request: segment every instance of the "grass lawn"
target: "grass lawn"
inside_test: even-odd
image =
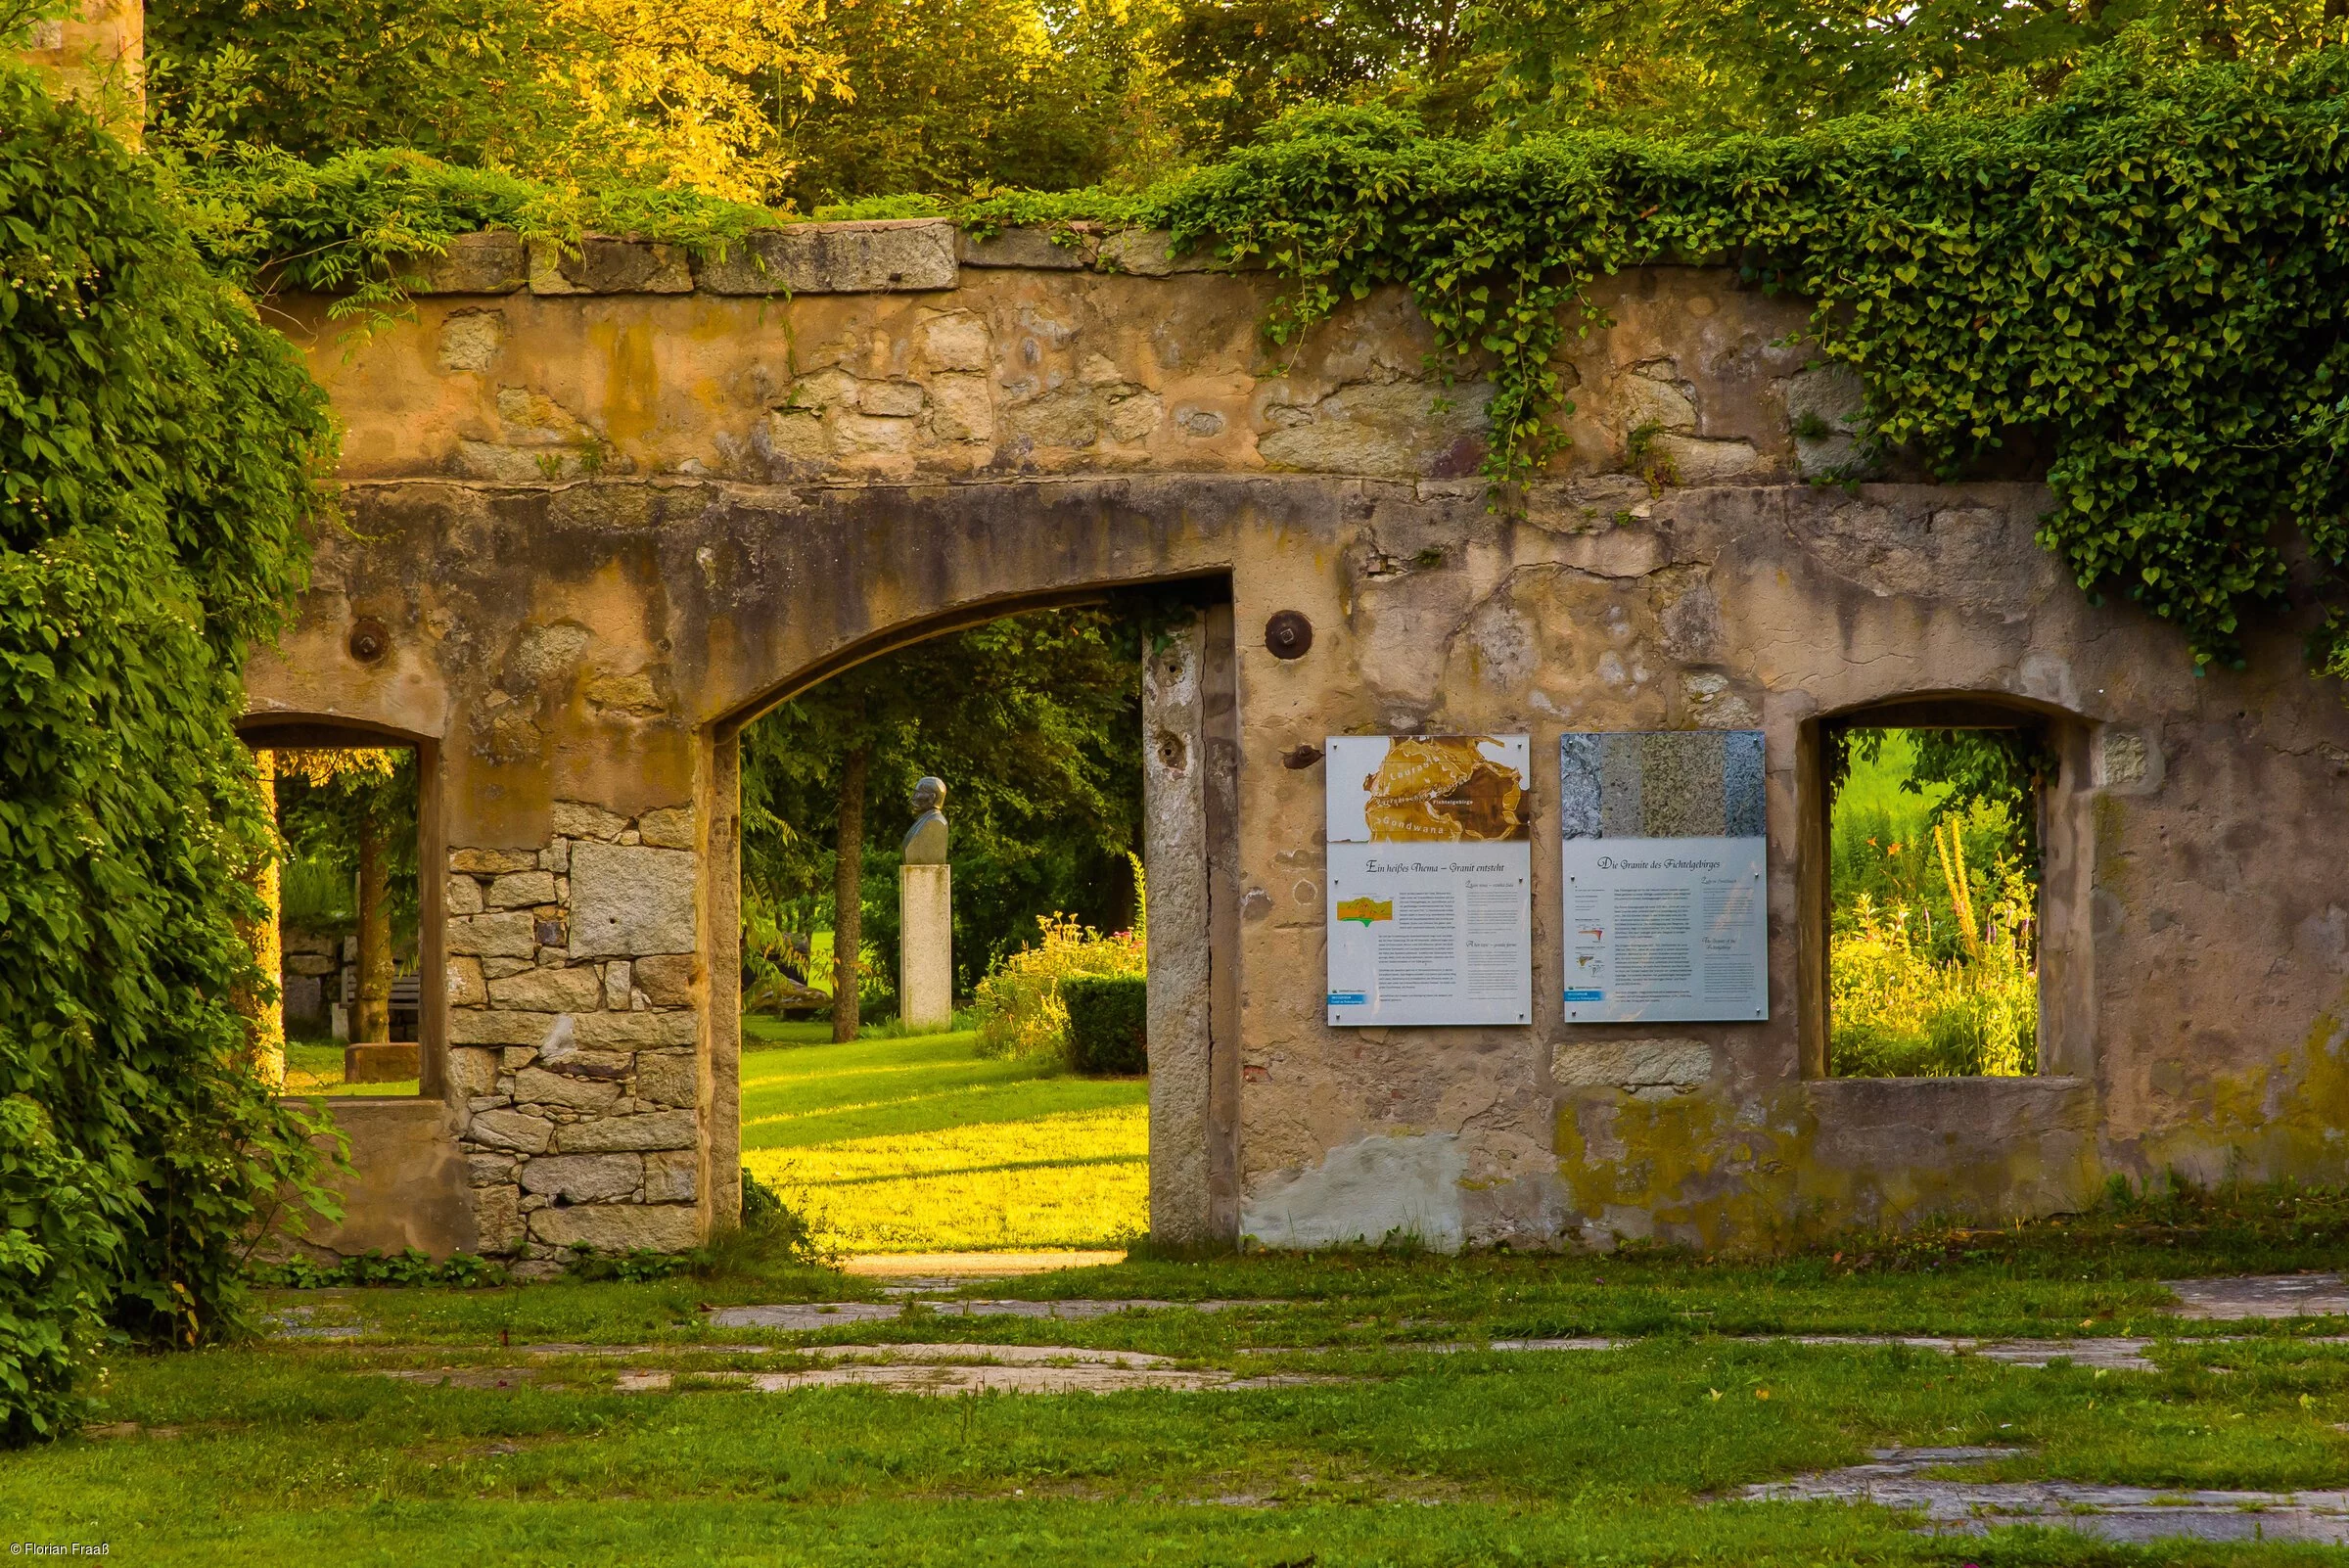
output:
[[[386,1083],[346,1084],[344,1079],[345,1062],[344,1047],[339,1041],[307,1041],[289,1038],[286,1047],[285,1093],[308,1096],[393,1096],[418,1094],[420,1082],[413,1080]]]
[[[2013,1450],[1990,1474],[2160,1487],[2337,1488],[2349,1483],[2349,1346],[2312,1339],[2344,1323],[2199,1324],[2169,1318],[2165,1275],[2335,1265],[2349,1202],[2341,1193],[2268,1193],[2108,1212],[2059,1224],[1847,1241],[1794,1258],[1272,1256],[1154,1261],[980,1286],[980,1295],[1218,1298],[1243,1304],[1213,1314],[1165,1310],[1083,1321],[909,1316],[811,1332],[712,1327],[709,1309],[734,1303],[874,1298],[875,1285],[734,1246],[697,1274],[649,1283],[279,1293],[268,1304],[360,1337],[281,1339],[179,1356],[111,1351],[91,1432],[0,1461],[0,1514],[12,1542],[106,1541],[115,1559],[142,1563],[727,1563],[1367,1565],[2068,1565],[2342,1563],[2349,1553],[2269,1543],[2127,1548],[2028,1526],[1937,1541],[1879,1506],[1711,1501],[1745,1485],[1860,1461],[1875,1446],[1991,1444]],[[760,1394],[715,1384],[706,1373],[802,1366],[795,1346],[948,1340],[1153,1350],[1192,1366],[1306,1379],[1243,1391],[923,1397],[855,1387]],[[2160,1334],[2151,1371],[2019,1367],[1897,1346],[1814,1345],[1737,1336],[1803,1332],[2108,1334]],[[1624,1335],[1622,1350],[1504,1354],[1476,1348],[1488,1335]],[[624,1393],[618,1379],[652,1367],[676,1373],[670,1392]]]
[[[1147,1225],[1147,1086],[1145,1079],[1080,1079],[1036,1062],[981,1058],[971,1032],[829,1043],[828,1026],[745,1019],[741,1067],[743,1163],[811,1221],[825,1244],[841,1252],[1059,1249],[1125,1244]]]

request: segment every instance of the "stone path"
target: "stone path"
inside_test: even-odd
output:
[[[880,1287],[886,1295],[898,1296],[952,1291],[979,1279],[999,1279],[1072,1268],[1105,1267],[1125,1262],[1125,1251],[1046,1251],[1008,1253],[940,1253],[864,1255],[848,1259],[840,1266],[845,1273],[889,1281]]]
[[[814,1387],[870,1386],[902,1393],[946,1396],[969,1393],[1111,1393],[1149,1388],[1200,1393],[1274,1387],[1318,1380],[1294,1377],[1242,1377],[1219,1370],[1178,1368],[1170,1358],[1145,1353],[1046,1347],[959,1344],[914,1344],[910,1345],[820,1347],[799,1353],[830,1364],[792,1371],[692,1373],[703,1380],[734,1383],[765,1393]],[[617,1385],[622,1392],[668,1391],[678,1375],[665,1370],[622,1372]]]
[[[2210,1320],[2265,1319],[2349,1314],[2349,1286],[2339,1273],[2303,1273],[2287,1275],[2259,1275],[2170,1280],[2163,1283],[2182,1299],[2176,1316]]]
[[[1185,1302],[1146,1299],[1042,1301],[1015,1300],[964,1300],[920,1302],[931,1313],[947,1317],[1008,1317],[1077,1321],[1089,1320],[1128,1312],[1174,1310],[1213,1313],[1238,1308],[1287,1306],[1285,1301],[1209,1301]],[[757,1327],[792,1331],[821,1329],[849,1323],[899,1319],[905,1312],[905,1303],[787,1304],[721,1309],[709,1314],[712,1325],[726,1327]]]
[[[1988,1462],[2020,1452],[2002,1448],[1916,1448],[1873,1451],[1872,1462],[1744,1489],[1742,1499],[1862,1501],[1921,1512],[1934,1533],[1981,1534],[2000,1524],[2027,1522],[2070,1530],[2119,1544],[2183,1538],[2218,1542],[2264,1540],[2349,1545],[2349,1492],[2170,1491],[2051,1481],[1995,1482],[1926,1477],[1923,1471]]]

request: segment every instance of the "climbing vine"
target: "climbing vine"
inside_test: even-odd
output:
[[[237,926],[261,910],[245,878],[272,843],[250,757],[235,733],[247,649],[273,635],[301,574],[335,441],[324,399],[290,346],[205,270],[139,161],[77,107],[56,104],[23,73],[0,70],[0,1447],[71,1429],[82,1416],[75,1382],[109,1328],[166,1344],[198,1344],[234,1330],[245,1313],[247,1253],[287,1200],[320,1199],[311,1119],[278,1103],[246,1062],[250,1040],[234,997],[263,982]]]
[[[1282,343],[1384,284],[1405,287],[1434,329],[1449,369],[1492,386],[1487,475],[1503,488],[1539,478],[1561,450],[1569,404],[1556,361],[1565,335],[1601,324],[1589,286],[1606,274],[1654,261],[1726,261],[1755,286],[1810,299],[1815,351],[1855,371],[1866,392],[1862,427],[1872,456],[1955,478],[2010,448],[2042,459],[2054,501],[2040,535],[2091,594],[2127,597],[2182,628],[2197,666],[2240,663],[2246,620],[2282,605],[2295,559],[2334,586],[2349,556],[2349,364],[2340,304],[2349,295],[2349,180],[2343,177],[2349,50],[2316,50],[2284,66],[2181,62],[2137,37],[2095,56],[2051,101],[2020,109],[1972,106],[1829,122],[1805,135],[1658,142],[1597,132],[1477,144],[1427,136],[1409,116],[1380,110],[1304,110],[1221,161],[1144,193],[1006,193],[958,202],[898,197],[866,208],[941,211],[981,232],[1016,223],[1154,225],[1285,282],[1265,327]],[[201,188],[234,189],[249,229],[216,245],[260,276],[349,290],[379,311],[400,303],[398,259],[493,221],[565,238],[593,222],[719,249],[772,216],[676,193],[576,197],[403,155],[365,154],[311,170],[246,167]],[[2349,612],[2326,623],[2312,651],[2320,668],[2349,676]]]
[[[1324,113],[1299,118],[1162,199],[1165,221],[1235,261],[1263,261],[1289,282],[1267,330],[1282,340],[1383,283],[1405,286],[1454,360],[1478,359],[1492,382],[1490,477],[1504,484],[1535,478],[1559,448],[1565,400],[1553,363],[1564,333],[1598,323],[1587,288],[1598,276],[1643,262],[1722,258],[1758,285],[1810,298],[1816,349],[1861,376],[1871,443],[1954,478],[2017,438],[2043,442],[2054,503],[2040,533],[2092,594],[2123,594],[2183,628],[2197,664],[2238,661],[2246,617],[2281,603],[2296,552],[2333,579],[2349,553],[2349,392],[2342,310],[2349,298],[2348,55],[2324,51],[2280,69],[2154,62],[2141,45],[2099,59],[2046,107],[1841,122],[1803,137],[1657,145],[1596,135],[1497,147],[1428,141],[1393,115]],[[2349,628],[2330,622],[2318,663],[2349,671]]]

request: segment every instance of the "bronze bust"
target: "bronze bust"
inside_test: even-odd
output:
[[[926,776],[917,782],[912,802],[917,814],[901,845],[901,861],[906,864],[945,864],[948,859],[948,826],[941,808],[946,793],[946,785],[938,777]]]

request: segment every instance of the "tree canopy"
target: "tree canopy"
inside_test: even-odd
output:
[[[1034,916],[1062,909],[1108,927],[1130,921],[1131,877],[1124,855],[1137,845],[1140,750],[1138,622],[1108,610],[1088,608],[1027,614],[922,643],[852,669],[768,714],[743,732],[744,895],[782,911],[803,930],[858,926],[884,957],[881,974],[861,977],[868,989],[886,991],[894,977],[897,856],[914,782],[927,773],[944,778],[952,837],[957,988],[968,989],[995,956],[1034,931]],[[842,821],[850,821],[854,852],[844,858]]]

